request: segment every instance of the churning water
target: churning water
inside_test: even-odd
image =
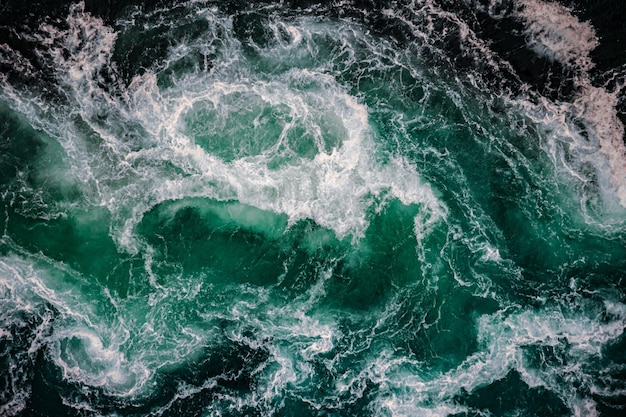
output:
[[[199,0],[124,7],[104,13],[85,3],[68,4],[23,24],[4,24],[0,48],[0,416],[619,416],[626,403],[626,158],[619,109],[626,72],[623,66],[595,76],[592,52],[601,43],[592,24],[577,17],[572,8],[541,0],[441,1],[355,2],[214,2]],[[501,45],[508,42],[524,53],[522,60]]]

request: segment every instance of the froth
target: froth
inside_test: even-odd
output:
[[[69,328],[55,333],[54,337],[59,345],[58,350],[55,355],[55,363],[62,369],[65,380],[78,382],[92,386],[105,386],[109,388],[117,387],[129,384],[130,376],[128,364],[123,354],[113,347],[105,347],[99,336],[93,332],[83,328]],[[129,385],[134,386],[134,381]]]
[[[589,161],[597,167],[600,174],[605,178],[601,178],[601,190],[612,190],[617,196],[621,205],[626,208],[626,148],[624,144],[624,127],[616,112],[619,91],[609,92],[603,88],[593,86],[587,81],[580,84],[580,92],[573,104],[577,117],[583,120],[588,133],[598,140],[598,154],[603,159],[599,161],[592,156]],[[605,162],[608,166],[608,170],[602,168]],[[605,197],[605,201],[610,200]]]
[[[3,363],[8,366],[2,370],[3,383],[2,402],[0,406],[0,415],[13,416],[19,415],[24,409],[31,394],[31,386],[26,367],[33,360],[37,352],[45,342],[44,338],[46,333],[50,330],[51,315],[45,311],[41,304],[32,299],[32,294],[20,284],[24,274],[19,264],[14,263],[14,259],[3,257],[0,261],[0,341],[2,345],[1,358]],[[40,319],[41,309],[44,313],[42,322],[34,330],[30,330],[27,339],[30,344],[29,348],[23,347],[21,351],[12,351],[11,346],[14,337],[13,332],[27,330],[29,325],[28,320],[35,322]]]
[[[261,302],[239,302],[231,308],[230,313],[236,324],[227,334],[229,339],[249,346],[254,349],[265,348],[271,355],[258,376],[258,399],[270,405],[274,399],[295,388],[304,388],[311,378],[315,377],[314,363],[318,362],[323,355],[331,352],[340,333],[333,322],[322,323],[311,311],[313,299],[321,295],[325,281],[324,272],[320,271],[320,282],[306,294],[286,304],[268,304],[261,293],[259,298]],[[260,307],[264,308],[266,317],[262,317],[253,312]],[[255,337],[247,336],[251,325],[255,330]]]
[[[399,398],[392,394],[389,398],[381,401],[376,405],[380,407],[380,411],[374,413],[377,416],[385,416],[390,415],[394,417],[425,416],[423,417],[444,417],[464,414],[468,412],[467,407],[453,404],[442,404],[429,407],[416,405],[409,399],[405,399]]]
[[[598,45],[598,40],[591,25],[586,22],[581,22],[572,14],[570,9],[556,2],[546,2],[539,0],[522,0],[519,16],[527,22],[526,32],[530,40],[529,46],[538,53],[558,61],[564,65],[585,72],[594,66],[590,56],[591,51]]]
[[[571,410],[574,415],[597,415],[596,405],[593,400],[580,396],[578,387],[593,384],[593,376],[580,365],[597,359],[601,356],[602,348],[622,334],[626,323],[626,309],[623,304],[605,302],[603,309],[613,312],[607,322],[600,322],[597,317],[582,316],[557,310],[546,309],[538,313],[527,311],[505,317],[499,314],[480,318],[478,339],[489,346],[489,360],[482,363],[481,368],[488,363],[495,363],[505,373],[512,369],[518,371],[524,381],[531,387],[540,386],[557,394]],[[527,348],[547,346],[566,350],[571,360],[561,366],[551,366],[547,364],[533,365],[528,356]],[[473,367],[482,362],[476,362]]]
[[[608,302],[603,308],[612,313],[608,322],[600,322],[597,317],[587,317],[550,309],[507,313],[505,309],[493,315],[485,315],[478,319],[478,340],[481,350],[470,356],[456,368],[444,373],[420,375],[421,364],[406,357],[396,357],[392,351],[377,352],[376,357],[360,373],[358,379],[366,378],[379,385],[381,390],[375,403],[387,413],[399,416],[418,415],[451,415],[468,411],[454,399],[462,390],[469,393],[503,379],[512,371],[516,371],[529,388],[540,387],[556,394],[569,408],[573,415],[598,415],[597,405],[591,398],[580,395],[579,386],[595,389],[594,375],[582,365],[601,357],[603,347],[622,335],[626,321],[626,309],[624,305]],[[568,359],[565,364],[555,365],[533,363],[529,349],[544,347],[566,350]],[[360,385],[357,380],[346,381],[347,387]]]
[[[622,212],[626,206],[626,165],[625,161],[626,151],[623,140],[624,128],[617,116],[616,108],[618,91],[609,92],[602,88],[593,86],[587,78],[579,81],[579,92],[573,102],[553,102],[543,98],[532,100],[518,100],[516,104],[540,127],[540,131],[546,140],[541,144],[557,170],[562,172],[580,184],[581,209],[588,222],[598,223],[588,211],[587,205],[589,201],[599,201],[602,205],[602,213],[613,215]],[[611,223],[621,223],[620,217],[602,219]]]
[[[134,152],[133,158],[155,157],[159,159],[167,158],[191,174],[190,177],[164,181],[160,184],[154,184],[155,190],[147,209],[153,204],[170,199],[177,199],[190,196],[202,196],[219,200],[232,199],[266,210],[287,214],[291,224],[306,218],[312,218],[319,224],[332,230],[341,238],[349,235],[355,238],[361,237],[368,226],[366,210],[372,203],[372,198],[383,193],[406,204],[421,204],[426,212],[430,213],[430,221],[434,221],[445,212],[428,185],[422,183],[415,167],[403,158],[390,156],[385,163],[381,162],[368,127],[367,108],[337,86],[327,82],[326,76],[320,75],[322,89],[313,93],[303,94],[291,91],[284,84],[259,82],[252,85],[216,83],[206,84],[207,95],[185,92],[170,101],[176,103],[176,107],[162,114],[179,115],[177,129],[167,128],[172,142],[162,141],[159,149]],[[194,139],[181,132],[187,112],[194,104],[207,100],[218,109],[224,97],[236,93],[245,93],[258,97],[270,107],[282,106],[289,109],[292,119],[303,118],[305,128],[310,130],[316,149],[314,158],[298,156],[288,139],[296,122],[287,120],[273,143],[263,152],[226,161],[216,157],[194,143]],[[346,135],[336,140],[333,147],[329,148],[324,135],[333,132],[320,132],[319,120],[326,112],[338,115],[340,124],[334,128]],[[320,83],[317,74],[292,72],[296,78],[308,77],[313,82]],[[124,226],[129,237],[133,226],[132,222]],[[128,201],[127,197],[121,196],[114,201]],[[150,175],[164,175],[152,171]]]
[[[590,23],[580,22],[570,9],[555,2],[546,2],[538,0],[524,0],[516,13],[525,23],[530,47],[540,54],[548,56],[573,71],[575,94],[573,100],[552,102],[544,97],[532,97],[530,101],[520,101],[523,107],[531,109],[528,114],[548,132],[547,150],[556,165],[584,183],[596,183],[605,211],[614,214],[626,207],[626,149],[624,145],[624,127],[617,115],[618,96],[622,93],[619,86],[612,91],[595,85],[589,72],[593,67],[591,53],[599,42]],[[594,200],[593,196],[586,194],[582,196],[582,211],[588,216],[586,205],[590,200]]]
[[[46,312],[41,323],[36,329],[27,352],[27,356],[33,356],[44,350],[59,367],[67,380],[91,386],[100,386],[106,389],[110,394],[123,396],[137,393],[152,374],[139,362],[130,363],[125,357],[124,353],[120,350],[128,335],[120,323],[112,326],[100,317],[88,300],[76,294],[74,283],[66,274],[72,271],[65,271],[62,265],[51,264],[45,259],[23,259],[16,255],[0,260],[0,271],[3,277],[12,276],[11,283],[0,281],[4,289],[2,302],[11,304],[15,317],[6,317],[12,321],[19,322],[21,313],[28,317],[42,309]],[[57,313],[53,316],[48,309],[48,305],[53,306]],[[25,363],[17,363],[15,369],[22,369]],[[17,360],[26,360],[17,354]],[[83,286],[91,285],[84,281]],[[109,341],[104,343],[103,338]]]
[[[282,41],[268,46],[264,52],[286,53],[294,50],[294,59],[303,59],[303,68],[293,68],[277,77],[255,72],[245,61],[241,47],[232,37],[230,19],[207,9],[201,13],[225,39],[230,49],[207,70],[173,76],[170,87],[161,86],[155,73],[149,70],[133,79],[128,87],[114,84],[115,96],[102,87],[100,70],[116,68],[110,57],[119,34],[104,25],[102,21],[83,12],[80,2],[71,8],[66,31],[47,25],[41,27],[41,43],[48,45],[62,83],[67,85],[71,108],[80,115],[81,125],[67,124],[65,114],[55,115],[60,125],[50,126],[53,136],[58,137],[69,158],[72,173],[83,182],[86,194],[96,199],[94,203],[108,208],[113,218],[112,232],[118,244],[132,254],[140,249],[132,231],[143,214],[160,202],[187,197],[204,197],[220,200],[236,200],[266,210],[287,214],[291,224],[309,217],[341,237],[361,238],[368,225],[367,210],[378,195],[396,198],[407,204],[418,204],[435,219],[444,212],[429,185],[422,182],[416,167],[401,157],[389,157],[380,152],[369,126],[368,109],[329,74],[323,62],[319,68],[307,57],[312,54],[310,32],[331,33],[332,25],[305,20],[291,24],[273,23],[271,28]],[[273,141],[259,151],[223,156],[202,145],[198,136],[203,132],[187,130],[189,115],[205,104],[207,113],[230,126],[232,141],[252,127]],[[237,126],[237,117],[251,101],[258,107],[259,115],[248,125]],[[278,119],[269,124],[283,124],[275,133],[263,131],[263,111]],[[201,40],[187,46],[193,48],[205,47]],[[215,37],[209,32],[207,43]],[[347,45],[355,39],[341,40]],[[172,50],[173,57],[181,51]]]
[[[84,386],[102,388],[107,395],[139,397],[157,371],[178,366],[218,340],[266,352],[268,357],[254,369],[254,392],[237,398],[221,393],[215,397],[243,410],[247,404],[270,410],[288,391],[313,403],[306,391],[320,373],[332,374],[329,401],[356,401],[375,385],[370,412],[388,415],[451,415],[467,411],[454,398],[506,377],[514,369],[529,387],[540,386],[557,393],[575,413],[593,412],[595,405],[577,395],[574,385],[585,380],[584,370],[531,367],[525,355],[529,346],[560,346],[579,362],[600,356],[602,347],[623,333],[626,311],[621,303],[606,303],[607,321],[554,309],[525,310],[514,308],[478,319],[479,350],[459,366],[447,372],[424,371],[425,366],[412,356],[399,352],[386,337],[372,350],[377,329],[356,330],[363,341],[336,349],[343,336],[338,324],[348,313],[334,311],[325,316],[316,309],[325,295],[327,281],[333,277],[332,264],[319,268],[315,283],[300,298],[275,301],[276,288],[238,286],[236,296],[220,294],[198,276],[155,276],[153,249],[138,236],[136,228],[146,213],[164,201],[197,197],[221,201],[232,200],[287,216],[291,225],[307,218],[345,238],[356,240],[364,236],[372,213],[383,208],[391,199],[419,207],[413,225],[419,260],[427,264],[426,252],[440,256],[423,242],[448,214],[448,208],[421,178],[420,167],[406,158],[382,150],[382,141],[370,126],[370,109],[328,70],[328,66],[306,58],[279,75],[257,72],[230,33],[230,20],[207,9],[201,13],[224,29],[223,36],[231,39],[228,55],[218,55],[213,66],[175,74],[164,83],[155,67],[133,78],[128,87],[115,85],[115,96],[99,85],[99,70],[110,65],[114,41],[121,35],[82,11],[81,5],[72,8],[67,30],[44,25],[41,29],[59,67],[58,77],[68,88],[69,106],[51,115],[53,121],[46,126],[62,144],[91,204],[107,207],[112,217],[111,233],[122,251],[142,255],[149,281],[148,295],[118,299],[101,286],[72,275],[75,286],[32,273],[18,282],[31,290],[30,300],[45,300],[59,311],[60,319],[49,338],[40,337],[66,379]],[[607,172],[601,161],[609,161],[608,189],[622,193],[620,129],[614,116],[615,97],[588,84],[577,101],[567,104],[543,103],[523,109],[540,124],[557,126],[556,140],[569,141],[570,116],[587,121],[593,143],[578,134],[572,155],[595,164],[600,172]],[[313,54],[311,30],[339,37],[331,25],[296,19],[288,24],[271,23],[278,42],[256,52],[299,58]],[[265,145],[220,153],[202,140],[202,118],[231,129],[228,139],[239,146],[243,132],[254,128],[254,138],[269,139]],[[462,241],[462,233],[450,231],[448,239],[460,240],[484,263],[500,265],[504,258],[487,237],[473,242]],[[103,297],[107,314],[99,315],[76,289],[83,286]],[[179,385],[173,402],[215,387],[215,379],[196,386]],[[246,217],[246,213],[231,213],[230,219],[254,230],[265,220]],[[354,38],[345,38],[334,44],[354,53]],[[0,268],[3,276],[23,276],[23,270]],[[49,262],[48,267],[71,275],[71,268]],[[2,298],[15,284],[0,280]],[[460,33],[468,43],[474,39],[464,25]],[[81,120],[74,125],[65,118],[68,110]],[[171,51],[166,66],[186,50]],[[354,26],[355,37],[374,42]],[[338,369],[339,362],[355,360],[346,368]],[[201,323],[187,326],[189,316]],[[24,265],[12,258],[5,265]],[[572,378],[562,384],[561,375]],[[545,33],[536,29],[537,40]],[[433,30],[427,23],[420,30]]]
[[[29,60],[24,57],[21,53],[10,48],[5,42],[0,45],[0,64],[10,66],[11,69],[20,73],[25,76],[30,77],[34,75],[34,69],[32,65]],[[3,71],[0,75],[0,79],[6,79],[6,75]]]

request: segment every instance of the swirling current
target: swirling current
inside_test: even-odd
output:
[[[527,0],[161,1],[2,1],[0,7],[0,416],[622,416],[626,407],[626,164],[625,134],[626,35],[620,25],[625,9],[616,2]]]

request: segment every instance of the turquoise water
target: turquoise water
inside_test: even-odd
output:
[[[382,13],[402,23],[411,41],[401,42],[353,17],[335,15],[320,7],[295,9],[282,5],[252,4],[233,9],[196,0],[154,10],[128,6],[111,24],[75,4],[61,21],[41,24],[29,36],[53,81],[40,86],[36,67],[8,44],[0,50],[12,69],[0,76],[0,370],[0,414],[31,416],[562,416],[621,415],[626,399],[626,301],[626,174],[622,127],[614,109],[615,94],[592,85],[584,68],[573,68],[579,96],[571,102],[547,99],[522,83],[517,92],[498,85],[497,72],[508,67],[471,33],[462,36],[465,54],[491,70],[470,65],[461,71],[434,35],[468,28],[428,2]]]

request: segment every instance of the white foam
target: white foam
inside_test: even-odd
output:
[[[26,352],[28,356],[34,356],[43,349],[59,367],[67,380],[91,386],[102,386],[110,395],[125,396],[138,394],[153,374],[141,361],[129,361],[122,350],[130,335],[122,317],[115,317],[111,324],[90,300],[78,293],[77,287],[86,292],[98,290],[98,286],[87,282],[83,282],[81,277],[67,275],[73,273],[61,264],[57,264],[44,258],[38,259],[30,258],[26,259],[13,255],[0,260],[0,276],[13,278],[9,281],[0,280],[3,287],[8,288],[11,302],[18,303],[12,310],[29,312],[49,304],[53,306],[58,314],[44,316],[42,322],[34,332],[31,345]]]
[[[176,326],[164,319],[172,310],[185,316],[177,301],[204,293],[193,277],[170,277],[182,288],[164,286],[152,272],[151,248],[143,246],[134,229],[145,213],[161,202],[191,197],[239,201],[261,209],[286,214],[292,224],[307,217],[334,231],[338,237],[361,238],[368,226],[368,210],[381,199],[398,198],[402,203],[420,205],[413,232],[421,243],[449,213],[429,185],[420,180],[419,167],[401,157],[383,153],[369,125],[369,109],[323,68],[292,69],[277,79],[243,67],[236,47],[210,71],[180,76],[170,88],[159,86],[155,73],[148,70],[114,98],[96,85],[98,69],[109,64],[115,33],[75,5],[68,20],[69,28],[65,33],[49,26],[42,28],[55,55],[74,106],[105,144],[94,153],[88,149],[92,139],[75,127],[60,122],[67,114],[55,114],[57,126],[45,126],[60,139],[77,176],[86,178],[85,189],[94,188],[96,204],[108,207],[113,219],[112,233],[121,248],[133,253],[143,252],[154,293],[136,300],[118,301],[114,323],[101,322],[87,307],[87,300],[71,297],[71,284],[63,296],[44,279],[31,279],[28,284],[38,296],[51,302],[67,318],[53,334],[52,347],[55,361],[68,379],[90,386],[102,387],[113,396],[139,395],[156,370],[181,363],[215,339],[210,330]],[[483,317],[479,322],[479,340],[484,350],[468,358],[462,365],[444,374],[422,375],[420,363],[412,358],[399,358],[390,346],[372,353],[344,375],[337,375],[337,392],[362,396],[370,381],[381,385],[380,412],[395,415],[444,415],[464,411],[453,402],[462,388],[471,391],[505,377],[511,369],[517,369],[530,386],[543,385],[563,396],[572,410],[594,410],[569,390],[559,391],[549,373],[530,372],[524,363],[523,348],[529,345],[551,345],[567,339],[570,353],[582,359],[598,354],[602,346],[622,333],[625,313],[619,303],[608,308],[616,319],[605,324],[587,317],[565,317],[558,311],[523,312]],[[251,294],[236,294],[248,301],[224,302],[220,313],[232,326],[224,332],[230,341],[269,351],[270,359],[256,370],[257,390],[253,396],[232,401],[270,403],[285,392],[305,385],[315,374],[314,362],[319,361],[332,369],[334,360],[324,360],[342,336],[334,317],[319,317],[312,308],[323,296],[331,271],[323,270],[308,294],[285,305],[271,303],[264,288],[247,289]],[[290,152],[291,159],[271,164],[290,143],[287,133],[294,126],[286,123],[274,146],[265,147],[260,153],[224,160],[210,154],[185,133],[185,119],[197,104],[207,103],[219,110],[235,94],[248,95],[269,108],[282,106],[316,138],[316,154],[309,158]],[[309,28],[297,21],[286,27],[290,37],[280,51],[306,47]],[[580,107],[584,118],[596,120],[605,110],[588,106],[584,99],[547,117],[546,125]],[[138,124],[145,133],[142,146],[132,147],[116,134],[115,129],[127,123]],[[484,262],[501,262],[499,251],[485,239],[470,246]],[[328,128],[319,124],[329,114],[336,115],[335,131],[342,134],[334,141],[328,140]],[[112,110],[104,127],[92,119],[103,107]],[[605,130],[597,128],[597,135],[617,137],[609,117]],[[195,388],[183,387],[178,392],[181,397],[199,392]],[[608,158],[614,151],[601,145],[599,153]],[[333,36],[332,25],[315,28]],[[65,49],[73,51],[69,59],[60,53]],[[547,106],[532,114],[539,118]],[[209,8],[203,13],[217,20]],[[216,317],[206,313],[206,324]],[[564,117],[561,129],[570,127]],[[88,39],[90,46],[83,45],[81,39]],[[251,327],[257,337],[248,336]]]
[[[593,398],[581,395],[579,387],[586,386],[593,390],[593,376],[588,374],[582,365],[601,357],[603,347],[620,337],[626,327],[626,307],[623,303],[605,302],[604,309],[611,315],[608,321],[602,321],[598,317],[565,312],[558,308],[534,311],[528,310],[507,313],[507,309],[492,315],[485,315],[478,319],[478,352],[471,355],[457,367],[442,373],[427,372],[423,364],[409,356],[396,354],[392,348],[372,349],[367,360],[361,362],[362,368],[355,367],[337,379],[337,388],[339,392],[347,391],[357,399],[369,380],[379,386],[375,408],[380,408],[383,415],[449,415],[465,411],[454,399],[464,391],[471,393],[480,388],[504,379],[510,371],[517,371],[528,387],[542,387],[558,396],[571,411],[573,415],[599,415]],[[565,350],[566,363],[559,365],[546,364],[538,367],[527,359],[527,349],[533,347],[550,347]]]
[[[329,275],[324,271],[320,271],[319,285],[313,287],[306,293],[289,302],[275,304],[269,301],[269,293],[263,289],[254,289],[254,301],[239,301],[230,309],[229,316],[233,324],[226,334],[229,340],[246,345],[254,349],[264,348],[270,356],[266,363],[261,365],[257,374],[257,389],[254,396],[263,404],[269,405],[289,391],[305,387],[315,375],[314,365],[326,353],[331,351],[341,334],[337,329],[334,321],[318,317],[310,311],[314,307],[312,300],[319,296]],[[252,328],[254,336],[249,337]]]
[[[36,313],[36,306],[20,292],[16,281],[19,277],[19,270],[2,258],[0,262],[0,341],[10,344],[13,337],[9,329],[23,329],[26,325],[25,320]],[[13,416],[19,415],[24,409],[31,394],[30,382],[26,373],[23,369],[24,364],[34,359],[30,352],[11,352],[9,348],[3,348],[3,360],[7,366],[3,371],[4,392],[2,394],[2,404],[0,404],[0,415]],[[37,342],[36,337],[31,344],[32,349]],[[49,323],[45,323],[46,328]]]
[[[270,30],[273,32],[275,39],[286,48],[291,48],[296,47],[302,42],[303,38],[301,31],[297,27],[293,25],[289,25],[282,22],[271,22],[269,25]]]
[[[526,31],[529,41],[529,46],[537,53],[558,61],[567,67],[586,72],[594,66],[590,54],[599,43],[592,26],[587,22],[581,22],[572,13],[570,9],[556,2],[547,2],[540,0],[521,0],[518,16],[526,21]]]
[[[117,34],[100,20],[84,12],[84,5],[79,3],[71,7],[65,31],[50,25],[42,25],[40,41],[46,45],[58,68],[58,76],[67,89],[71,112],[76,112],[97,135],[98,144],[66,119],[67,108],[55,116],[59,125],[46,126],[48,132],[59,140],[67,155],[73,175],[82,181],[85,194],[95,199],[94,203],[108,208],[112,216],[112,233],[119,246],[132,253],[138,253],[140,245],[134,235],[134,229],[146,211],[163,201],[188,197],[203,197],[221,200],[236,199],[245,204],[288,215],[291,224],[307,217],[334,231],[338,237],[360,238],[368,226],[367,211],[374,198],[388,192],[388,198],[396,198],[407,204],[420,204],[432,222],[446,213],[430,188],[420,180],[417,168],[400,157],[387,157],[378,151],[369,128],[368,109],[353,97],[322,68],[292,69],[278,79],[268,79],[264,74],[256,75],[245,64],[240,47],[231,37],[230,20],[208,9],[200,14],[211,22],[213,28],[227,38],[228,52],[215,62],[211,72],[197,72],[180,77],[171,88],[161,89],[152,70],[135,77],[127,88],[115,84],[118,94],[114,97],[99,86],[99,70],[114,66],[111,57]],[[185,117],[198,103],[211,103],[217,113],[242,109],[228,109],[228,100],[237,94],[245,94],[271,108],[283,107],[289,109],[291,121],[286,123],[275,143],[260,154],[224,161],[209,153],[184,133]],[[278,43],[274,47],[277,53],[285,48],[302,49],[296,56],[310,54],[310,32],[334,33],[332,25],[305,20],[286,25],[281,22],[273,23],[275,31],[290,35],[288,44]],[[317,151],[313,158],[297,156],[287,136],[297,128],[304,128],[315,144]],[[121,135],[128,125],[141,125],[139,146],[133,148]],[[354,37],[343,41],[345,46],[354,41],[355,28],[340,35]],[[285,157],[292,161],[270,168],[274,160]],[[173,165],[184,174],[173,174],[168,167]],[[103,111],[107,120],[104,125],[97,121]],[[334,117],[331,132],[325,124]],[[172,49],[172,60],[182,52]],[[208,32],[207,39],[216,37]]]
[[[523,112],[539,126],[544,139],[541,144],[557,170],[582,185],[592,185],[597,191],[603,206],[602,212],[610,214],[612,218],[604,217],[599,221],[608,225],[622,222],[619,217],[612,216],[623,211],[626,206],[626,148],[623,142],[624,128],[617,116],[616,106],[618,92],[608,92],[601,88],[592,86],[588,80],[581,80],[579,84],[579,92],[573,102],[552,102],[544,98],[536,97],[535,101],[520,99],[513,105],[521,107]],[[596,199],[593,194],[583,190],[581,208],[589,222],[597,223],[587,211],[585,201]],[[576,121],[582,123],[584,131],[575,125]]]
[[[509,14],[512,7],[514,7],[512,3],[508,0],[487,0],[487,4],[485,6],[484,2],[476,2],[474,5],[477,9],[488,13],[491,18],[497,19],[501,19],[505,17]]]
[[[585,205],[596,198],[587,191],[581,197],[582,210],[587,222],[595,224],[624,222],[614,216],[623,212],[626,205],[626,178],[624,136],[624,127],[617,115],[617,101],[623,87],[619,86],[612,91],[593,85],[589,72],[593,67],[591,52],[600,43],[590,22],[581,22],[570,9],[558,3],[539,0],[523,0],[512,6],[499,0],[491,0],[485,5],[483,1],[475,6],[497,19],[511,14],[520,19],[524,25],[529,47],[539,54],[559,62],[573,72],[575,98],[570,102],[557,101],[553,102],[531,91],[527,86],[522,86],[521,93],[513,99],[515,107],[523,107],[533,121],[544,127],[544,132],[548,132],[544,148],[553,159],[557,170],[578,179],[583,183],[599,182],[600,212],[606,214],[595,220]],[[466,24],[455,15],[441,10],[430,0],[418,1],[408,10],[389,9],[384,13],[404,23],[425,46],[432,45],[434,17],[448,21],[458,28],[463,45],[479,60],[485,62],[497,72],[516,72],[508,63],[498,58],[471,30]],[[475,76],[471,75],[467,78],[474,87],[483,88]],[[564,142],[573,140],[575,145],[571,150]],[[576,127],[576,122],[582,122],[585,132]],[[413,18],[406,18],[405,13],[413,14]],[[593,174],[588,169],[589,165],[593,167]]]
[[[598,141],[597,156],[603,158],[599,160],[592,154],[587,160],[597,167],[601,183],[601,191],[612,191],[617,197],[621,206],[626,207],[626,148],[624,144],[624,126],[617,116],[617,105],[619,91],[609,92],[605,89],[593,86],[588,80],[580,83],[580,93],[573,104],[576,117],[583,121],[589,135]]]
[[[626,307],[622,304],[608,303],[607,308],[615,313],[609,322],[600,322],[597,317],[591,317],[569,314],[559,310],[546,310],[538,312],[524,311],[504,318],[500,314],[482,317],[479,321],[479,330],[478,339],[482,346],[488,346],[488,355],[486,360],[477,360],[476,356],[467,360],[463,367],[477,374],[486,376],[492,373],[494,364],[502,376],[511,369],[516,369],[530,387],[541,386],[557,394],[572,411],[573,415],[597,415],[594,400],[580,396],[577,384],[588,384],[589,377],[579,365],[600,356],[604,345],[619,337],[623,333],[626,323]],[[566,351],[571,360],[562,367],[547,366],[539,369],[527,363],[523,349],[534,346],[558,346]],[[480,385],[480,379],[471,378],[468,388],[472,388],[477,381]]]
[[[513,3],[492,0],[476,4],[477,8],[488,13],[495,19],[511,16],[519,18],[524,25],[528,46],[537,53],[560,63],[572,72],[574,97],[571,101],[551,100],[536,93],[523,84],[519,95],[510,98],[514,108],[521,108],[540,128],[545,137],[542,146],[554,163],[556,171],[569,178],[565,182],[578,181],[578,186],[572,187],[580,192],[581,210],[586,222],[609,228],[624,222],[623,216],[626,205],[626,149],[624,145],[624,127],[617,115],[617,105],[623,86],[619,85],[612,90],[593,84],[589,71],[595,66],[590,53],[600,44],[591,23],[579,21],[573,10],[556,2],[539,0],[526,0]],[[514,74],[515,70],[506,62],[501,60],[475,37],[471,30],[455,17],[442,15],[459,27],[464,43],[470,45],[469,49],[479,52],[481,59],[485,60],[498,72],[506,71]],[[441,14],[427,0],[415,13]],[[474,87],[481,88],[480,80],[471,74],[468,79]],[[416,25],[408,20],[407,25],[412,28]],[[594,206],[595,213],[589,212],[589,206]],[[415,31],[419,34],[420,25]]]
[[[23,411],[32,395],[31,382],[32,373],[27,370],[35,362],[37,354],[44,352],[58,364],[66,365],[61,358],[55,344],[61,336],[71,334],[70,338],[85,338],[88,347],[85,353],[89,356],[89,361],[97,362],[102,359],[111,360],[115,357],[109,349],[103,349],[100,339],[92,332],[83,328],[65,327],[72,320],[62,314],[55,314],[45,306],[48,300],[37,297],[29,286],[32,279],[45,279],[46,272],[37,271],[37,277],[33,276],[32,265],[17,257],[12,257],[0,259],[0,286],[3,290],[0,299],[1,310],[0,323],[3,327],[31,328],[30,348],[22,351],[4,352],[9,354],[10,365],[2,377],[11,384],[3,394],[3,399],[8,400],[0,406],[0,414],[4,416],[18,415]],[[70,376],[69,380],[81,383],[102,380],[93,373],[100,373],[117,387],[122,382],[121,375],[135,370],[136,366],[126,367],[122,370],[105,367],[95,371],[74,366],[70,369],[61,366],[65,376]],[[94,410],[87,404],[73,404],[77,400],[73,397],[69,405],[64,398],[64,403],[78,409]],[[41,319],[36,328],[32,329],[33,323]],[[3,280],[9,276],[13,278],[10,283]],[[5,291],[5,284],[10,287],[10,291]],[[55,304],[59,300],[50,300]],[[104,388],[112,389],[110,385]]]
[[[537,52],[561,63],[574,71],[575,96],[572,102],[551,102],[542,97],[534,97],[528,102],[521,100],[522,106],[530,109],[529,114],[534,121],[544,126],[546,132],[551,132],[546,147],[556,166],[583,182],[593,181],[588,175],[586,166],[591,166],[597,179],[600,195],[606,212],[614,214],[626,207],[626,148],[624,144],[624,127],[617,115],[618,96],[622,87],[617,87],[613,92],[593,85],[589,73],[593,66],[591,53],[599,42],[590,23],[580,22],[570,9],[555,2],[546,2],[539,0],[523,0],[517,14],[525,23],[530,47]],[[593,195],[582,196],[583,203],[582,211],[586,213],[585,201],[593,200]],[[584,132],[575,126],[575,121],[580,121],[584,127]]]
[[[136,385],[131,381],[130,368],[123,354],[113,347],[105,347],[100,337],[90,330],[83,328],[70,328],[55,332],[54,338],[59,346],[54,355],[56,364],[62,369],[64,378],[69,381],[82,383],[91,386],[105,386],[110,389],[116,387],[128,385]],[[76,347],[75,340],[79,343],[80,347]]]
[[[30,61],[26,58],[18,51],[14,51],[10,46],[5,43],[0,43],[0,64],[7,65],[11,67],[12,71],[18,71],[23,75],[31,78],[34,74],[35,70]],[[7,75],[3,72],[4,73],[0,73],[0,79],[5,79]]]
[[[468,412],[467,407],[455,404],[441,404],[430,406],[425,405],[421,406],[416,404],[409,398],[400,398],[395,395],[390,395],[390,398],[377,402],[375,407],[379,410],[373,415],[379,416],[408,417],[413,416],[436,417],[445,417],[463,414]]]
[[[305,218],[313,218],[320,224],[333,230],[340,238],[350,235],[356,238],[362,236],[367,225],[366,214],[370,196],[389,190],[391,195],[406,204],[416,203],[441,215],[440,205],[429,186],[421,183],[416,168],[401,158],[391,158],[384,164],[377,162],[378,156],[368,125],[368,110],[326,74],[312,70],[291,70],[279,81],[230,78],[226,75],[211,77],[193,75],[178,81],[173,89],[161,91],[150,73],[135,79],[129,88],[130,113],[158,140],[157,147],[130,153],[126,157],[126,161],[169,160],[190,174],[188,178],[155,182],[149,205],[138,205],[133,220],[124,226],[123,241],[132,242],[132,228],[144,211],[160,201],[188,196],[203,196],[220,199],[235,198],[244,203],[275,212],[288,214],[291,224]],[[273,107],[282,106],[290,109],[291,116],[313,134],[319,149],[314,159],[296,158],[296,162],[269,169],[271,161],[288,147],[287,135],[295,122],[287,123],[273,146],[261,154],[248,156],[227,162],[207,153],[181,131],[187,113],[196,103],[209,102],[219,111],[226,98],[234,94],[250,94]],[[336,114],[345,135],[331,151],[325,150],[326,133],[317,124],[325,113]],[[304,83],[316,88],[303,91],[291,87]],[[121,198],[115,198],[115,204],[128,199],[125,190],[120,190]],[[149,170],[148,175],[157,176],[164,174]],[[214,188],[216,183],[221,184],[221,191]],[[156,178],[145,178],[151,182]]]

